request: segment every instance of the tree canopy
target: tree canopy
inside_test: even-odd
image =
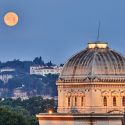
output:
[[[1,107],[0,108],[0,125],[31,125],[30,122],[27,121],[27,118],[20,114],[9,108]]]
[[[33,97],[27,100],[22,100],[20,99],[14,100],[10,98],[4,100],[0,100],[0,125],[38,125],[38,122],[35,116],[36,114],[40,113],[44,113],[48,112],[49,109],[51,109],[56,112],[57,108],[57,102],[55,100],[51,99],[43,99],[43,98],[39,96],[40,97]]]

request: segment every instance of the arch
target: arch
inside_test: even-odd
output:
[[[113,96],[113,106],[117,106],[117,103],[116,98],[117,97]]]
[[[81,100],[81,106],[85,105],[84,104],[84,97],[82,95]]]
[[[70,107],[71,99],[71,97],[68,97],[68,107]]]
[[[107,98],[108,97],[104,96],[103,101],[103,105],[106,106],[107,106]]]
[[[77,106],[77,97],[75,95],[75,106]]]
[[[122,106],[125,106],[125,96],[123,96],[122,99]]]

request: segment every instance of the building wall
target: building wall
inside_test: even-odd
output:
[[[102,113],[113,112],[117,112],[121,113],[124,112],[125,104],[125,99],[123,99],[123,97],[125,98],[125,86],[123,82],[122,84],[120,83],[111,84],[105,85],[108,83],[99,83],[91,85],[87,84],[80,84],[76,83],[74,86],[71,82],[71,84],[67,85],[67,83],[62,83],[62,85],[58,85],[58,112],[61,113],[77,112],[80,113]],[[104,102],[104,98],[106,98],[107,102],[105,106]],[[82,103],[82,99],[83,97],[83,101]],[[116,105],[114,104],[115,102],[116,104]],[[116,99],[113,99],[114,98]]]
[[[103,114],[100,114],[100,116],[92,115],[93,116],[89,115],[86,115],[82,114],[82,116],[78,114],[79,115],[73,114],[55,114],[51,116],[50,114],[45,114],[47,115],[42,114],[38,114],[40,115],[37,115],[37,117],[39,121],[39,125],[122,125],[122,114],[121,116],[119,115],[111,115],[107,116]]]
[[[2,68],[1,70],[0,68],[0,72],[12,72],[16,70],[12,68]]]
[[[40,120],[39,123],[39,125],[122,125],[121,121],[119,120],[113,120],[105,121],[107,120],[98,121],[94,121],[93,123],[90,121],[86,120],[82,121],[83,120],[79,121],[69,121],[63,120],[65,121],[60,121],[56,120],[58,121],[54,120],[56,121],[44,120]]]
[[[1,74],[0,76],[0,80],[1,80],[5,83],[7,83],[9,79],[12,79],[14,77],[10,74]]]
[[[40,75],[46,76],[44,75],[48,74],[60,74],[62,70],[62,67],[55,66],[53,67],[47,67],[35,66],[31,66],[30,69],[30,74],[33,75],[31,74]]]

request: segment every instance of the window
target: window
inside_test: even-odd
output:
[[[70,106],[70,97],[68,97],[68,106]]]
[[[125,96],[123,96],[122,99],[122,106],[125,106]]]
[[[107,106],[107,98],[108,97],[104,96],[103,101],[103,105],[106,106]]]
[[[75,97],[75,106],[77,106],[77,97]]]
[[[113,106],[116,106],[116,97],[114,95],[113,100]]]
[[[85,105],[84,104],[84,97],[82,95],[81,100],[81,106]]]

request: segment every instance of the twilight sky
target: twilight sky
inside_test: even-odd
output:
[[[51,61],[58,64],[60,63],[64,63],[70,56],[86,47],[87,42],[96,40],[97,35],[98,21],[101,20],[100,40],[103,41],[109,42],[109,46],[114,49],[124,54],[125,54],[125,0],[0,0],[0,60],[4,61],[16,59],[25,60],[31,60],[37,56],[42,56],[45,61],[53,60]],[[19,17],[19,23],[14,27],[9,27],[5,25],[3,21],[3,16],[9,11],[13,11],[17,13]]]

